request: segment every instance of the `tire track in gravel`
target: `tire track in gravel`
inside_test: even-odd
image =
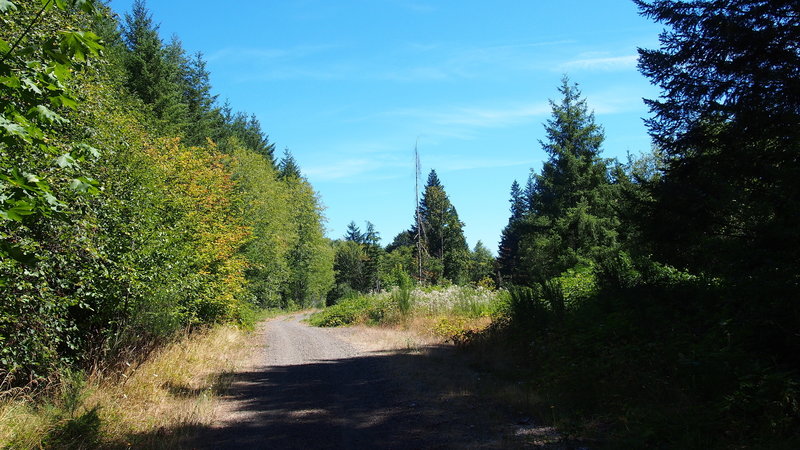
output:
[[[218,408],[218,421],[214,427],[201,431],[191,448],[260,448],[283,449],[371,448],[392,449],[419,448],[516,448],[522,446],[519,441],[508,439],[509,427],[490,426],[482,405],[475,405],[475,398],[451,399],[418,377],[420,367],[430,364],[431,352],[364,351],[349,342],[347,329],[327,329],[310,327],[301,322],[306,314],[269,320],[259,328],[260,346],[254,349],[253,358],[241,371],[233,375],[231,387]],[[499,422],[507,423],[514,420],[504,416]]]

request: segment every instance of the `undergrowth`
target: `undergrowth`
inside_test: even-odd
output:
[[[790,359],[776,357],[782,349],[770,328],[787,326],[798,312],[785,311],[760,324],[754,322],[753,308],[766,308],[768,304],[753,304],[758,291],[721,286],[718,280],[693,275],[650,262],[634,263],[623,256],[591,272],[591,284],[587,275],[573,271],[547,283],[511,289],[507,313],[482,332],[469,337],[468,348],[484,356],[481,369],[505,374],[530,387],[536,400],[531,405],[540,419],[554,424],[563,432],[590,441],[592,448],[800,448],[800,379]]]
[[[115,373],[87,373],[65,370],[46,389],[9,391],[0,403],[0,448],[26,449],[31,448],[172,448],[179,446],[191,428],[211,424],[215,396],[226,388],[230,374],[247,355],[247,331],[228,325],[194,332],[155,351],[144,361],[129,360],[124,371]],[[264,318],[272,313],[261,313],[259,318]]]
[[[369,294],[355,294],[342,299],[337,303],[309,317],[308,321],[312,326],[333,327],[360,324],[368,325],[399,326],[407,328],[458,344],[465,342],[469,336],[484,328],[490,323],[492,318],[500,316],[508,307],[509,296],[507,292],[491,290],[484,287],[458,286],[453,285],[445,287],[440,286],[412,288],[409,282],[386,292]]]

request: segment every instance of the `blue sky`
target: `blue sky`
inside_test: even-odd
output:
[[[651,147],[642,119],[649,114],[641,99],[655,97],[658,92],[636,69],[636,47],[655,48],[660,27],[637,15],[635,4],[627,0],[518,0],[514,1],[336,0],[255,1],[151,0],[147,4],[165,39],[178,34],[188,52],[202,51],[207,59],[214,91],[238,110],[254,113],[280,151],[288,146],[325,203],[329,238],[340,238],[350,220],[373,222],[386,243],[412,223],[414,207],[414,144],[418,141],[424,178],[435,168],[460,216],[470,247],[480,240],[495,252],[501,231],[507,222],[509,189],[514,178],[523,184],[531,169],[539,170],[545,155],[538,141],[544,136],[542,124],[551,114],[547,99],[558,97],[557,87],[564,73],[578,83],[606,134],[604,156],[624,159],[627,152],[640,153]],[[110,4],[120,15],[129,10],[133,0],[112,0]]]

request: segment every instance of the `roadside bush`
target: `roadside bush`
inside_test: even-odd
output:
[[[362,323],[380,323],[385,320],[390,314],[391,306],[385,295],[358,295],[340,300],[338,303],[310,316],[307,322],[313,326],[324,327],[331,327],[344,326]]]

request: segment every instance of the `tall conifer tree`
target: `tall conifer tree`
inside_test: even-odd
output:
[[[521,225],[520,256],[524,279],[528,282],[547,279],[581,262],[587,262],[615,244],[617,222],[612,207],[614,193],[609,180],[607,163],[599,156],[604,137],[602,128],[597,124],[577,86],[565,76],[559,89],[562,97],[559,102],[551,100],[552,116],[545,124],[546,139],[540,143],[549,156],[539,175],[532,178],[526,188],[529,212]]]
[[[436,282],[440,281],[442,277],[457,283],[464,281],[469,256],[469,252],[463,232],[463,224],[459,219],[455,208],[450,201],[435,171],[433,169],[429,174],[423,195],[420,201],[420,212],[422,228],[421,236],[427,255],[431,258],[428,262],[428,271],[430,275],[430,281]],[[412,232],[416,235],[416,223],[412,228]]]

